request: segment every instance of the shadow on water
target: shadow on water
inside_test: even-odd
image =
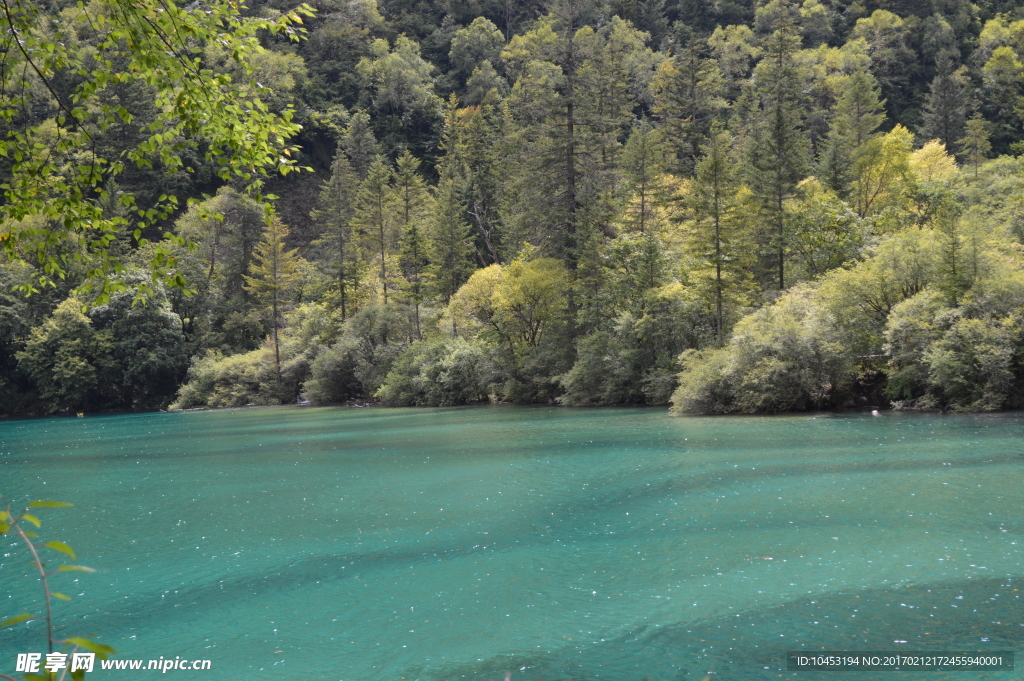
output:
[[[578,640],[541,655],[515,655],[439,669],[425,668],[409,669],[406,677],[427,680],[501,681],[511,669],[510,681],[710,681],[717,679],[748,681],[788,678],[811,680],[839,678],[835,672],[786,672],[785,655],[788,650],[827,651],[968,651],[1020,650],[1024,641],[1024,592],[1018,591],[1024,582],[1021,578],[963,580],[959,582],[829,594],[795,600],[776,607],[738,613],[701,622],[680,623],[657,627],[641,626],[626,635],[606,640]],[[904,672],[856,672],[857,681],[895,681],[908,678]],[[971,672],[971,680],[1008,680],[1015,677],[1016,672]],[[911,678],[948,680],[964,678],[964,672],[927,672]]]

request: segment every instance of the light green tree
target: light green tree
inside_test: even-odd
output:
[[[356,67],[363,88],[371,101],[372,122],[379,134],[386,153],[392,154],[403,148],[411,147],[419,153],[427,151],[434,143],[435,128],[440,124],[443,110],[443,102],[435,93],[432,75],[433,65],[421,57],[419,45],[409,37],[400,34],[391,47],[385,39],[376,39],[371,46],[371,55],[360,60]]]
[[[316,243],[327,255],[323,262],[324,268],[332,274],[332,278],[336,283],[342,321],[347,319],[353,290],[357,284],[357,253],[352,225],[356,197],[360,182],[345,151],[339,146],[332,164],[330,179],[324,183],[320,193],[320,207],[311,213],[311,217],[319,223],[321,236]]]
[[[980,165],[987,157],[992,148],[990,140],[989,124],[980,114],[976,114],[966,122],[965,136],[957,142],[962,154],[974,168],[974,177],[978,178]]]
[[[268,219],[262,239],[255,249],[254,260],[250,268],[250,274],[245,275],[246,289],[264,309],[271,326],[271,332],[274,349],[275,371],[278,388],[281,382],[281,368],[279,330],[283,324],[285,308],[293,301],[297,286],[301,277],[300,260],[295,250],[286,248],[285,240],[288,234],[288,228],[275,215]]]
[[[477,67],[485,62],[491,64],[496,63],[506,42],[504,36],[495,24],[485,17],[481,16],[475,19],[467,26],[456,31],[451,41],[449,59],[454,71],[463,79],[468,79]]]
[[[374,158],[356,196],[352,225],[365,248],[378,262],[379,281],[383,303],[387,305],[390,282],[388,275],[388,257],[397,243],[396,224],[393,206],[394,195],[391,188],[393,170],[384,157],[379,155]]]

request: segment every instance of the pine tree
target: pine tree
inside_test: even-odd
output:
[[[963,136],[969,107],[969,101],[966,89],[968,81],[965,67],[954,70],[952,62],[948,56],[944,54],[939,57],[937,66],[938,72],[931,84],[931,89],[923,109],[922,135],[927,139],[939,139],[952,151]]]
[[[880,98],[880,90],[875,78],[866,71],[857,71],[841,80],[838,99],[833,109],[828,139],[819,162],[819,175],[829,187],[844,196],[851,180],[850,171],[864,142],[878,135],[877,130],[885,120],[884,103]]]
[[[965,250],[966,245],[961,223],[961,210],[952,197],[946,195],[940,200],[933,219],[933,225],[938,234],[941,248],[941,261],[939,283],[939,289],[946,295],[951,306],[957,307],[964,293],[970,288],[973,279],[969,259]]]
[[[650,230],[655,207],[661,196],[659,177],[663,170],[664,156],[661,150],[657,133],[648,121],[644,120],[633,129],[622,154],[621,165],[625,175],[627,191],[632,202],[631,210],[627,209],[627,219],[642,235]]]
[[[794,193],[797,183],[806,177],[809,167],[810,140],[802,127],[803,98],[801,92],[802,73],[794,60],[801,41],[792,25],[784,22],[764,43],[764,57],[756,69],[752,90],[753,102],[746,107],[753,120],[748,121],[746,158],[749,183],[774,229],[773,238],[779,290],[785,289],[785,201]]]
[[[363,242],[364,246],[379,262],[379,275],[382,291],[383,304],[388,304],[388,281],[387,260],[389,251],[393,250],[396,240],[392,201],[393,195],[391,188],[392,170],[385,158],[379,155],[373,159],[366,176],[361,183],[356,198],[352,223],[358,238]]]
[[[429,224],[429,234],[430,276],[434,289],[445,304],[468,278],[473,269],[472,257],[473,253],[472,228],[467,222],[464,197],[453,163],[442,162],[441,175],[435,194],[434,208]]]
[[[683,174],[692,175],[702,146],[707,139],[713,121],[723,112],[727,105],[723,97],[726,85],[725,80],[715,60],[700,57],[701,43],[693,38],[681,53],[672,59],[662,62],[655,76],[653,87],[655,99],[654,111],[663,122],[668,146],[674,151]]]
[[[499,263],[502,246],[502,223],[500,211],[507,169],[504,163],[508,140],[502,135],[503,115],[493,104],[459,110],[451,109],[444,145],[451,163],[452,181],[461,184],[468,214],[476,228],[476,253],[480,267]]]
[[[425,290],[424,271],[428,263],[427,255],[428,249],[423,227],[430,210],[431,198],[425,182],[417,172],[421,162],[405,150],[397,161],[392,190],[394,194],[393,204],[396,209],[396,215],[401,236],[400,245],[400,260],[403,271],[403,280],[402,289],[414,305],[417,336],[420,337],[420,308]]]
[[[323,185],[319,198],[320,208],[311,212],[311,217],[322,225],[321,238],[315,243],[330,255],[326,259],[325,268],[332,273],[337,283],[342,322],[347,318],[350,293],[355,284],[354,277],[356,253],[351,222],[354,215],[354,206],[360,183],[345,151],[339,146],[332,164],[330,180]]]
[[[365,178],[374,159],[381,151],[372,129],[370,116],[362,111],[357,111],[351,118],[342,138],[341,145],[349,159],[352,166],[360,180]]]
[[[697,163],[695,180],[693,184],[693,205],[698,228],[703,233],[709,233],[713,250],[710,258],[715,270],[716,338],[720,344],[724,339],[724,291],[723,274],[727,260],[727,244],[735,207],[736,183],[738,172],[733,146],[733,135],[716,126],[703,149],[703,156]]]
[[[990,141],[989,123],[977,112],[966,124],[966,135],[957,142],[963,155],[974,167],[974,175],[977,180],[980,165],[992,148]]]
[[[245,289],[261,303],[269,314],[274,345],[275,371],[278,389],[281,382],[279,328],[283,327],[283,313],[287,305],[292,302],[295,289],[300,280],[299,261],[296,251],[287,249],[285,243],[289,230],[277,216],[272,216],[267,222],[262,239],[256,247],[253,261],[249,269],[251,274],[245,275]]]
[[[431,197],[425,181],[419,174],[419,168],[422,163],[407,150],[398,158],[393,175],[393,198],[396,209],[396,216],[400,232],[404,234],[410,224],[417,222],[421,222],[430,209]]]

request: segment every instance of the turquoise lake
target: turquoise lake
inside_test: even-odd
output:
[[[459,409],[281,408],[0,421],[0,492],[19,505],[34,497],[72,502],[72,509],[41,509],[42,538],[67,541],[97,574],[59,574],[52,585],[75,600],[55,605],[59,636],[93,634],[125,658],[189,657],[213,660],[209,672],[96,671],[85,678],[188,678],[266,680],[678,681],[840,678],[833,672],[786,672],[787,650],[1024,650],[1024,413],[972,416],[831,414],[767,417],[674,418],[662,410],[483,407]],[[42,606],[26,551],[8,536],[0,537],[0,619]],[[0,673],[13,675],[16,652],[45,652],[43,627],[39,620],[0,633]],[[1015,672],[941,673],[857,672],[857,679],[1024,679],[1019,659]]]

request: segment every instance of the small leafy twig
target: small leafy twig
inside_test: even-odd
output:
[[[72,560],[76,559],[73,549],[64,542],[52,541],[38,544],[32,540],[38,536],[33,531],[25,529],[22,523],[30,523],[38,530],[41,526],[41,521],[29,511],[35,508],[52,508],[71,507],[70,503],[51,501],[32,501],[21,515],[16,516],[12,515],[10,505],[6,503],[0,511],[0,537],[12,530],[19,536],[29,550],[34,565],[39,575],[45,596],[48,652],[52,654],[55,644],[63,645],[72,644],[71,654],[81,647],[96,653],[101,659],[106,659],[107,654],[115,652],[112,648],[86,639],[74,638],[59,640],[54,638],[52,610],[52,598],[71,600],[68,596],[51,590],[49,582],[50,577],[60,572],[74,571],[83,572],[95,572],[94,569],[79,565],[61,565],[53,570],[47,570],[38,550],[40,545],[70,556]],[[0,621],[0,629],[11,627],[25,621],[37,618],[34,614],[25,613]],[[0,680],[17,681],[12,677],[0,673]],[[67,672],[66,668],[59,679],[63,681]],[[53,678],[53,673],[47,673],[46,678]],[[78,674],[72,674],[72,678],[77,678]]]

